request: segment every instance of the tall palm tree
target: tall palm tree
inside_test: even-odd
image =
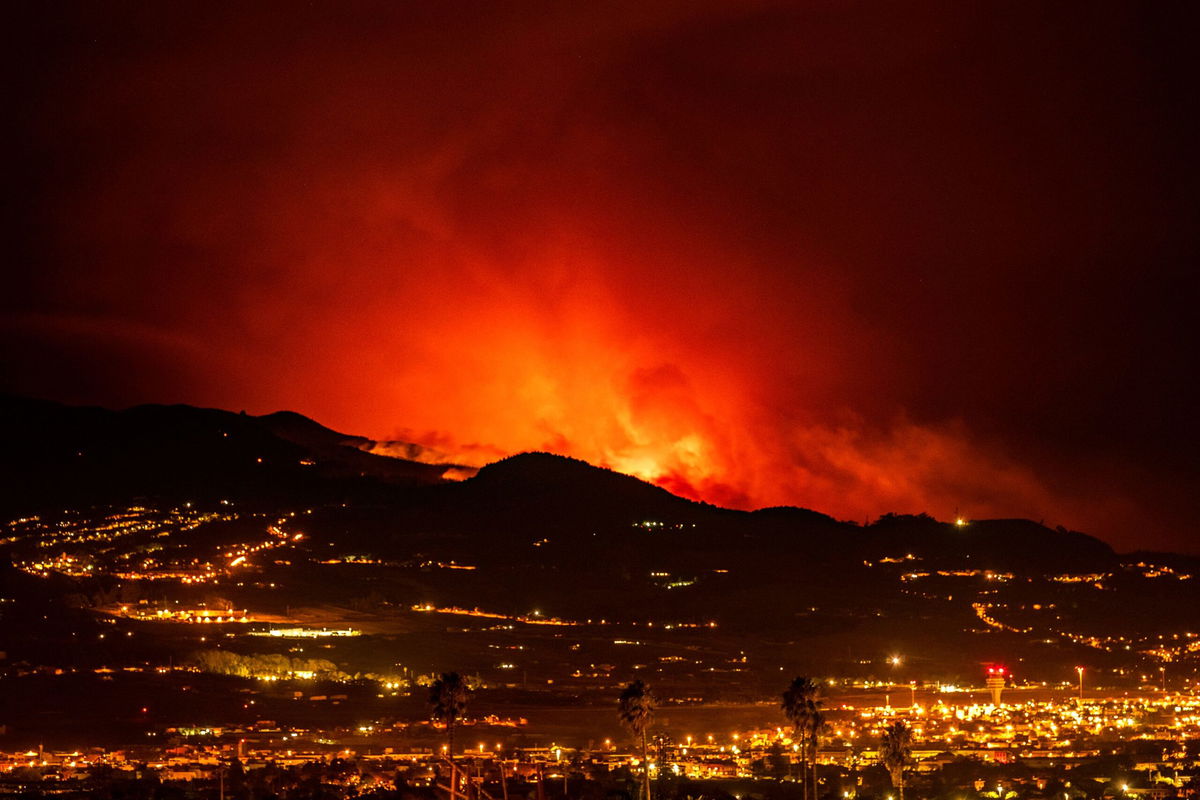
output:
[[[447,747],[449,759],[453,764],[454,756],[454,738],[455,726],[465,714],[467,703],[470,698],[470,692],[463,678],[456,672],[444,673],[430,685],[429,702],[432,720],[446,724],[447,730]]]
[[[890,774],[893,785],[897,790],[899,795],[899,800],[904,800],[904,769],[911,761],[912,732],[903,721],[897,721],[885,729],[880,742],[879,753],[880,761]]]
[[[819,796],[817,778],[817,756],[819,748],[827,730],[824,713],[820,710],[821,702],[815,699],[814,707],[808,716],[805,733],[806,742],[809,756],[809,766],[811,777],[813,800]]]
[[[655,699],[643,681],[639,679],[626,686],[619,697],[618,710],[620,721],[640,740],[642,761],[642,775],[643,793],[642,800],[650,800],[650,789],[647,738],[647,734],[653,719],[655,708]]]
[[[809,765],[815,756],[815,742],[824,723],[820,712],[821,702],[818,698],[818,688],[816,682],[807,677],[795,677],[782,696],[781,708],[793,728],[793,740],[798,745],[801,771],[802,794],[805,800],[809,799]],[[815,768],[813,774],[813,793],[815,797]]]

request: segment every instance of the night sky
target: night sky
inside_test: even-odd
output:
[[[424,443],[473,464],[525,449],[548,449],[643,476],[684,495],[742,508],[794,503],[858,521],[889,511],[1030,518],[1092,532],[1120,547],[1197,550],[1197,219],[1194,3],[954,3],[310,3],[34,3],[5,22],[8,253],[0,299],[0,390],[76,403],[184,402],[260,413],[292,408],[344,432]]]

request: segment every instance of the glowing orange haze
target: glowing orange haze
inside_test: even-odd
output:
[[[671,241],[670,232],[638,233],[648,250],[676,252],[675,261],[614,264],[628,257],[582,237],[540,230],[527,233],[538,245],[499,255],[473,246],[465,229],[433,238],[461,242],[451,254],[408,241],[402,251],[350,240],[297,211],[302,223],[287,235],[308,262],[283,289],[267,285],[240,298],[254,332],[253,359],[240,365],[259,409],[295,407],[340,430],[434,446],[455,460],[476,465],[524,450],[548,450],[637,475],[687,497],[743,508],[795,503],[853,520],[893,510],[949,516],[957,507],[972,516],[1025,515],[1073,521],[1060,498],[1052,498],[1032,473],[978,446],[962,424],[919,425],[895,410],[880,424],[851,410],[888,382],[902,379],[887,370],[887,348],[845,310],[838,282],[799,270],[786,284],[728,269],[740,259],[710,242]],[[378,197],[367,194],[351,214],[369,217]],[[423,265],[389,270],[388,258]],[[319,304],[297,302],[297,297],[322,297]]]
[[[204,236],[230,245],[212,259],[227,271],[176,275],[168,297],[98,320],[81,317],[24,321],[111,342],[112,350],[162,351],[138,357],[154,370],[141,384],[153,397],[264,412],[291,407],[343,431],[434,446],[453,460],[477,465],[519,451],[548,450],[637,475],[687,497],[741,509],[789,503],[856,520],[890,511],[1044,518],[1077,526],[1130,511],[1121,502],[1053,496],[1031,471],[1005,458],[994,444],[977,442],[963,423],[914,423],[902,408],[911,379],[894,342],[851,309],[850,287],[819,259],[782,268],[674,222],[648,206],[615,212],[601,201],[557,210],[557,192],[529,193],[531,208],[492,208],[477,219],[452,202],[470,194],[425,197],[404,174],[380,174],[373,164],[366,175],[344,167],[336,176],[305,175],[305,186],[275,185],[270,201],[235,218],[220,205],[226,189],[220,182],[181,201],[168,237]],[[122,304],[121,281],[83,288]],[[101,237],[118,226],[101,211],[92,221]],[[180,382],[154,363],[185,369],[189,379]]]
[[[779,341],[759,330],[728,353],[712,342],[693,344],[672,338],[644,308],[631,314],[597,288],[574,285],[553,297],[540,286],[507,295],[504,302],[459,296],[443,325],[430,313],[405,314],[408,358],[373,365],[364,376],[328,363],[323,387],[360,384],[350,395],[312,396],[314,414],[346,429],[428,445],[446,453],[449,459],[477,465],[522,450],[546,450],[577,457],[649,480],[679,494],[721,505],[743,508],[797,503],[845,518],[860,518],[890,510],[932,512],[946,518],[956,507],[976,516],[1030,514],[1055,510],[1055,504],[1030,472],[979,450],[962,425],[922,426],[897,418],[888,427],[876,427],[846,411],[836,421],[796,409],[779,410],[773,403],[803,400],[803,393],[777,383],[787,367],[777,362]],[[688,331],[687,319],[712,313],[665,303],[662,312],[673,327]],[[368,331],[387,331],[386,324],[364,325],[363,342],[370,342]],[[356,357],[381,358],[364,349]]]

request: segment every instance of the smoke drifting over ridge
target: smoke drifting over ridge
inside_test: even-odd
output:
[[[1191,395],[1175,386],[1184,328],[1180,287],[1194,240],[1179,177],[1166,169],[1184,140],[1163,115],[1172,104],[1170,24],[1127,5],[1098,8],[1084,32],[1069,11],[1014,7],[1002,14],[952,5],[885,11],[645,4],[613,9],[293,8],[224,9],[128,7],[31,20],[15,50],[29,82],[20,98],[17,268],[3,306],[6,388],[82,402],[180,401],[262,411],[292,407],[340,430],[426,444],[468,464],[531,448],[560,452],[641,476],[687,496],[739,507],[796,503],[855,520],[892,510],[1031,517],[1093,531],[1123,546],[1187,544],[1181,513],[1196,474],[1180,443],[1192,434]]]

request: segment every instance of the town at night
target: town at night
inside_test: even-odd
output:
[[[1189,2],[985,2],[339,3],[70,1],[15,7],[5,31],[11,174],[3,189],[10,227],[0,303],[0,797],[139,800],[1162,800],[1200,797],[1200,480],[1193,324],[1200,239],[1191,34],[1200,18]]]

